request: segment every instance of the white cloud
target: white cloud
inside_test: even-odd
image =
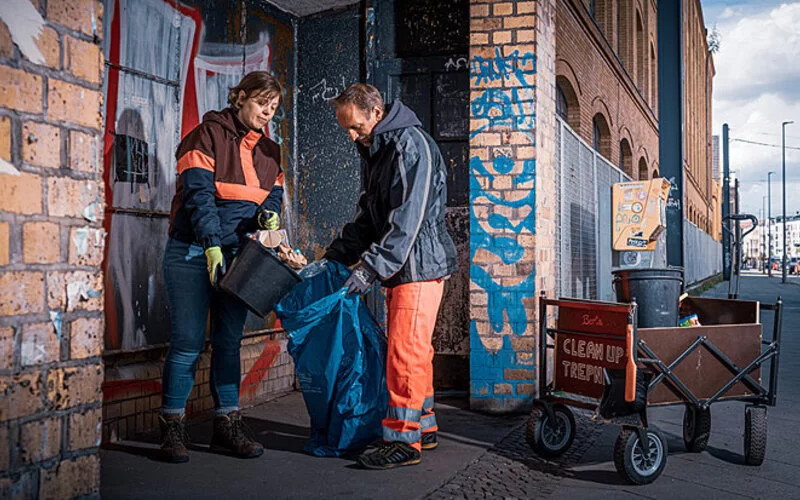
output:
[[[755,12],[751,3],[746,16],[738,9],[726,8],[717,19],[706,19],[707,25],[716,22],[722,38],[720,50],[715,57],[716,76],[714,80],[714,133],[719,134],[723,123],[728,123],[731,128],[731,137],[779,145],[782,120],[793,120],[798,123],[787,127],[787,146],[800,146],[800,35],[800,2],[771,6],[758,3],[763,9]],[[766,194],[767,171],[773,170],[777,172],[772,177],[772,199],[773,215],[781,212],[781,149],[733,142],[730,146],[730,165],[740,179],[742,211],[758,214],[762,206],[762,196]],[[792,214],[800,210],[800,150],[787,150],[787,211]]]

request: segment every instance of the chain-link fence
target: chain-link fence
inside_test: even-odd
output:
[[[611,188],[614,183],[632,180],[588,145],[561,119],[557,117],[556,140],[557,246],[557,295],[591,299],[611,299],[611,267],[612,263],[611,244]]]
[[[556,293],[560,296],[590,299],[615,300],[612,284],[612,251],[611,247],[612,187],[614,183],[633,180],[584,142],[562,119],[557,117],[556,140],[556,188],[557,288]],[[684,219],[685,278],[687,284],[692,284],[720,272],[722,256],[720,244],[709,235]]]

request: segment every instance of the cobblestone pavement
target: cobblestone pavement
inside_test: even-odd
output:
[[[433,500],[501,498],[508,499],[542,497],[552,494],[561,479],[570,475],[570,467],[577,464],[586,451],[591,448],[600,432],[602,424],[591,420],[589,411],[574,410],[576,422],[576,435],[572,445],[568,452],[558,459],[550,460],[537,456],[531,449],[525,439],[525,423],[516,427],[496,445],[474,460],[442,486],[424,498]]]

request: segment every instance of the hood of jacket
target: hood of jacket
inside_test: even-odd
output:
[[[377,135],[395,130],[422,125],[413,110],[406,106],[401,101],[397,100],[389,107],[386,115],[383,120],[377,124],[372,135]]]
[[[237,137],[241,137],[246,135],[252,130],[241,122],[232,108],[228,107],[220,111],[209,111],[203,115],[203,122],[212,122],[221,125],[225,130],[230,132]],[[264,133],[260,129],[255,132]]]

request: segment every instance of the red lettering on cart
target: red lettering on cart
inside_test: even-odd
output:
[[[592,317],[588,314],[584,314],[582,320],[582,326],[603,326],[603,322],[601,318],[597,315]]]

